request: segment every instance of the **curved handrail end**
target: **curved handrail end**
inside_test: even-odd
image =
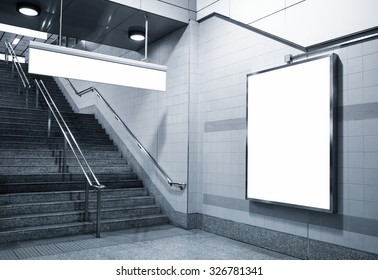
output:
[[[186,189],[187,183],[173,182],[170,178],[158,163],[139,141],[137,138],[129,128],[118,115],[97,89],[96,88],[92,86],[80,92],[79,93],[70,80],[66,78],[72,88],[76,94],[80,96],[86,93],[91,91],[95,91],[98,98],[100,98],[110,110],[114,115],[115,119],[121,123],[134,141],[138,147],[140,149],[149,157],[152,162],[157,168],[165,178],[170,186],[182,190]]]
[[[175,187],[181,190],[184,190],[186,188],[187,184],[185,183],[173,182],[169,182],[169,184],[171,187]]]

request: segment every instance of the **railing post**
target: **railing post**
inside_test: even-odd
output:
[[[7,65],[9,62],[9,55],[8,51],[9,53],[8,48],[6,44],[5,53],[5,61]]]
[[[48,113],[48,136],[50,139],[51,133],[51,111],[49,108]]]
[[[89,221],[89,210],[88,212],[89,208],[89,184],[86,180],[85,195],[85,214],[84,219],[86,222]]]
[[[12,72],[12,77],[16,76],[14,74],[14,63],[12,63],[12,70],[11,74]],[[13,59],[13,58],[12,57],[12,59]]]
[[[28,108],[29,98],[29,88],[27,87],[25,88],[26,102],[26,110]]]
[[[59,151],[58,156],[58,160],[59,172],[62,173],[63,173],[62,157],[62,151]]]
[[[39,90],[37,86],[36,87],[36,103],[35,106],[37,110],[39,107]]]
[[[20,79],[17,79],[18,83],[18,94],[21,94],[21,90]]]
[[[96,238],[100,238],[101,224],[101,195],[102,189],[103,188],[99,187],[97,189],[97,215],[96,232]]]
[[[63,170],[62,168],[63,173],[67,173],[68,172],[67,167],[67,140],[65,136],[64,138],[64,142],[63,157]]]

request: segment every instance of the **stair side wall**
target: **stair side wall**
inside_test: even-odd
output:
[[[159,92],[78,81],[72,81],[78,91],[82,90],[91,86],[95,86],[145,147],[174,181],[187,183],[188,157],[188,103],[190,87],[190,75],[189,71],[190,49],[189,45],[190,37],[190,27],[178,30],[149,47],[149,62],[167,65],[168,69],[167,76],[167,92]],[[65,79],[56,78],[57,83],[71,105],[75,112],[94,114],[123,154],[132,165],[134,170],[149,189],[163,209],[169,216],[171,223],[183,227],[188,227],[188,199],[187,190],[181,191],[170,187],[148,158],[144,155],[110,111],[94,93],[89,93],[79,98]],[[143,58],[143,53],[129,52],[105,46],[101,46],[97,51],[103,53],[121,56],[137,60]]]

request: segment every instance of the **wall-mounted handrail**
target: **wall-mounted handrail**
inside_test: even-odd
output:
[[[9,60],[9,55],[11,55],[12,59],[12,76],[13,74],[14,68],[16,68],[16,70],[22,83],[26,93],[26,108],[28,108],[28,100],[29,90],[31,87],[31,85],[25,73],[11,44],[7,41],[5,43],[6,48],[5,59],[8,64]],[[20,93],[20,86],[18,90]]]
[[[69,83],[72,89],[74,90],[75,94],[81,97],[83,95],[90,92],[96,92],[97,97],[101,99],[109,109],[114,115],[116,120],[120,122],[134,141],[139,148],[140,149],[145,153],[164,177],[169,185],[173,187],[175,187],[183,191],[186,187],[186,183],[178,182],[174,182],[168,175],[165,171],[154,158],[144,147],[134,134],[129,128],[126,124],[119,116],[111,106],[101,94],[95,87],[90,87],[79,92],[77,90],[69,79],[66,79]]]
[[[87,181],[85,195],[85,220],[88,221],[88,214],[89,192],[89,186],[94,187],[97,191],[97,217],[96,236],[100,237],[101,218],[100,220],[101,213],[101,191],[106,187],[100,184],[96,176],[87,161],[75,138],[72,133],[60,112],[47,89],[42,80],[35,80],[36,88],[42,95],[49,109],[49,127],[51,123],[50,117],[52,113],[60,129],[63,134],[65,142],[65,147],[67,143],[72,151]],[[64,158],[63,162],[67,162],[66,161],[66,152],[64,152]],[[63,166],[63,171],[66,168],[64,163]],[[85,167],[89,170],[89,175],[85,168]],[[74,150],[77,149],[78,153]]]

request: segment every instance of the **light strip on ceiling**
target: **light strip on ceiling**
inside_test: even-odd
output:
[[[166,75],[167,67],[165,66],[117,57],[74,49],[31,41],[29,47],[29,72],[31,73],[96,82],[124,86],[147,89],[162,91],[166,91]]]
[[[23,57],[17,56],[19,62],[21,63],[25,63],[25,57]],[[6,60],[5,55],[6,54],[0,54],[0,60],[4,61]],[[12,56],[9,55],[8,57],[9,61],[12,61]]]
[[[21,39],[16,37],[13,41],[12,44],[13,45],[17,45],[20,41]]]
[[[0,31],[16,34],[29,37],[43,39],[43,40],[47,40],[48,34],[44,32],[33,30],[25,28],[19,27],[14,26],[0,23]]]

